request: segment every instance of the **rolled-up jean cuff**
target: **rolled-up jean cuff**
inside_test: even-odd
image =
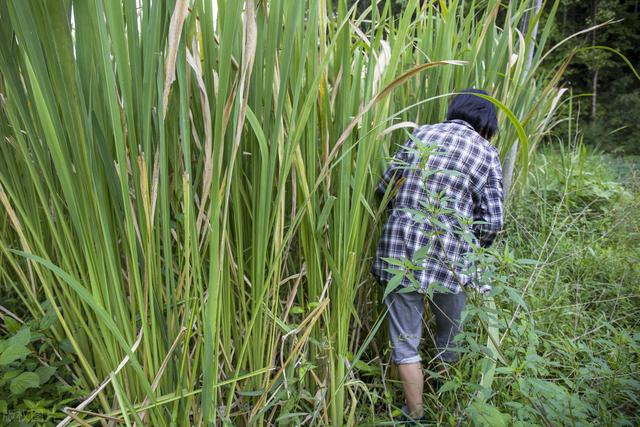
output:
[[[420,362],[421,358],[418,350],[420,345],[423,316],[422,316],[424,304],[424,295],[415,292],[405,293],[399,293],[393,292],[386,297],[385,302],[388,308],[388,319],[390,339],[392,344],[392,351],[391,358],[394,364],[407,364]]]
[[[440,350],[436,355],[436,359],[448,363],[455,363],[459,361],[460,357],[458,353],[448,350]]]
[[[397,365],[409,364],[418,363],[421,361],[421,357],[419,355],[417,356],[410,357],[397,360],[399,359],[391,358],[393,359],[393,363]]]

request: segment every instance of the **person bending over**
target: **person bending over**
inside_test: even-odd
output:
[[[389,332],[392,344],[392,360],[397,366],[403,385],[406,404],[402,411],[414,419],[423,418],[423,373],[418,349],[422,334],[422,322],[426,292],[433,283],[438,284],[429,300],[435,319],[435,335],[436,359],[441,367],[459,360],[459,354],[453,346],[453,338],[459,330],[460,315],[466,304],[465,288],[470,286],[482,292],[490,289],[489,285],[476,283],[470,273],[473,267],[467,255],[473,249],[461,235],[467,229],[474,245],[485,247],[490,246],[503,226],[503,180],[499,152],[489,142],[498,129],[496,109],[491,102],[474,94],[488,94],[484,91],[470,88],[457,95],[450,104],[445,122],[419,127],[394,156],[376,189],[377,194],[384,195],[390,185],[389,215],[378,242],[372,273],[384,288],[397,272],[398,266],[388,263],[385,258],[414,260],[417,251],[422,248],[419,268],[412,271],[413,281],[404,273],[397,288],[383,300],[388,308]],[[416,210],[422,213],[418,220],[414,214]],[[413,290],[403,288],[413,285]]]

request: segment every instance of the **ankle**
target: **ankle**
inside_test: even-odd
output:
[[[418,419],[424,416],[424,408],[420,405],[407,405],[406,402],[403,408],[403,412],[404,412],[412,418],[414,419]]]
[[[410,414],[411,418],[416,419],[416,420],[422,418],[424,415],[424,410],[422,409],[418,410],[420,411],[415,411]]]

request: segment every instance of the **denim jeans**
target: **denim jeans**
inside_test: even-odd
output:
[[[388,316],[389,332],[393,347],[392,356],[393,362],[397,364],[417,363],[421,360],[418,350],[422,336],[423,316],[425,300],[429,298],[423,293],[415,292],[403,293],[393,292],[383,300],[389,309]],[[456,362],[459,358],[458,352],[453,351],[453,339],[460,329],[460,317],[466,303],[466,295],[463,291],[457,294],[447,293],[434,293],[433,298],[429,300],[431,310],[435,317],[436,331],[429,331],[435,341],[435,348],[437,352],[437,357],[443,361],[451,363]]]

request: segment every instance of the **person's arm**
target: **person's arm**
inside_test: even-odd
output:
[[[480,193],[479,202],[480,202],[473,220],[485,222],[482,224],[474,224],[474,233],[480,242],[481,247],[487,247],[491,245],[497,236],[498,232],[502,230],[504,224],[503,201],[503,178],[501,165],[498,155],[493,157],[489,170],[488,177]]]

